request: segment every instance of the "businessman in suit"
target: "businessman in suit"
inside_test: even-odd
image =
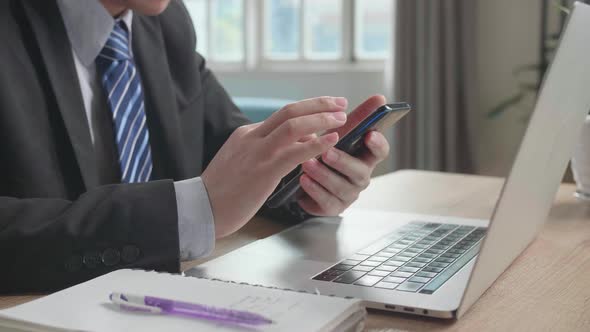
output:
[[[200,55],[194,52],[196,40],[191,21],[181,1],[159,0],[9,0],[0,2],[0,38],[5,44],[0,50],[0,165],[0,293],[49,291],[62,288],[120,268],[134,267],[173,272],[179,272],[179,262],[209,254],[213,248],[215,239],[235,232],[254,215],[288,172],[302,162],[305,172],[300,182],[307,194],[293,206],[283,208],[291,215],[335,215],[343,211],[367,185],[375,165],[387,156],[389,147],[382,134],[372,133],[364,138],[369,151],[356,159],[332,148],[339,136],[364,114],[385,102],[381,96],[370,97],[346,120],[347,99],[328,97],[314,98],[287,105],[264,122],[250,124],[234,105]],[[319,153],[337,173],[311,159]],[[318,137],[313,133],[327,130],[331,133]]]

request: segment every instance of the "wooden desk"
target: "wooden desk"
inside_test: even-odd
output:
[[[537,238],[529,247],[477,302],[460,321],[446,321],[371,311],[367,324],[367,331],[384,331],[413,330],[476,331],[539,330],[590,331],[590,203],[577,201],[573,196],[575,188],[572,184],[563,184],[560,188],[548,221]],[[361,195],[354,207],[373,208],[431,214],[479,218],[489,218],[503,181],[497,178],[414,171],[401,171],[374,179],[369,189]],[[237,233],[220,241],[211,259],[235,249],[257,239],[266,237],[282,230],[284,226],[258,217]],[[0,297],[0,307],[6,307],[31,300],[32,296]],[[183,263],[183,269],[187,269],[206,260]]]

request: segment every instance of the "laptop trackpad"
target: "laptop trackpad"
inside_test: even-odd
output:
[[[260,250],[258,254],[267,254],[276,257],[289,258],[301,258],[319,261],[332,262],[342,259],[371,244],[376,240],[388,234],[401,225],[390,220],[386,222],[376,220],[370,221],[365,219],[361,220],[349,217],[341,218],[331,217],[333,218],[318,218],[309,220],[285,231],[265,239],[257,241],[248,249]]]

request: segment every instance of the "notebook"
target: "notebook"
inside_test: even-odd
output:
[[[363,323],[366,313],[360,300],[325,296],[289,290],[274,289],[258,286],[154,272],[124,269],[113,272],[28,303],[0,311],[0,331],[33,331],[37,332],[54,331],[107,331],[111,332],[144,331],[228,331],[358,331],[363,328]],[[123,292],[167,298],[176,300],[249,311],[263,315],[273,320],[274,324],[251,328],[223,325],[210,321],[163,315],[125,311],[121,311],[110,302],[109,297],[110,292]]]

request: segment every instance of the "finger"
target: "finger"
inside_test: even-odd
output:
[[[388,156],[390,148],[389,144],[383,134],[379,132],[373,131],[364,136],[364,142],[367,148],[363,154],[358,158],[365,162],[369,167],[375,167],[378,163],[382,161]]]
[[[325,112],[340,112],[345,110],[347,106],[347,102],[346,98],[340,97],[319,97],[304,100],[286,105],[278,111],[274,113],[257,128],[257,133],[262,136],[265,136],[269,134],[283,123],[289,119],[311,114]]]
[[[361,159],[353,157],[342,151],[331,147],[327,152],[322,155],[322,161],[326,164],[346,177],[355,185],[364,189],[368,186],[371,172],[372,174],[373,167],[371,167]]]
[[[341,138],[342,137],[357,125],[361,122],[369,115],[379,107],[385,104],[386,100],[384,96],[380,95],[375,95],[370,97],[361,104],[354,110],[348,114],[347,120],[346,124],[332,131],[338,132]]]
[[[262,124],[262,122],[255,122],[257,123],[252,123],[244,126],[246,129],[247,127],[247,132],[250,132],[254,130]]]
[[[300,183],[303,190],[308,194],[311,199],[317,203],[321,210],[323,215],[336,215],[345,209],[345,204],[308,176],[304,173],[300,178]]]
[[[302,142],[301,143],[305,142],[310,141],[310,140],[318,137],[316,133],[308,135],[302,137],[298,142]]]
[[[333,195],[335,196],[345,203],[352,203],[357,197],[360,189],[349,181],[348,179],[333,171],[314,158],[302,164],[303,170],[310,178],[319,184]]]
[[[280,168],[281,171],[286,170],[287,172],[302,163],[323,153],[335,145],[338,140],[338,133],[331,133],[308,141],[303,143],[297,143],[289,146],[279,151],[280,155],[279,159],[275,167]]]
[[[307,195],[305,195],[305,196],[299,199],[298,202],[299,206],[306,212],[312,215],[317,216],[328,216],[316,202]]]
[[[303,137],[321,131],[338,127],[344,124],[346,120],[346,114],[343,112],[325,112],[322,113],[307,115],[289,119],[281,124],[277,129],[272,132],[265,138],[269,144],[276,147],[280,147],[287,144],[298,141]]]

